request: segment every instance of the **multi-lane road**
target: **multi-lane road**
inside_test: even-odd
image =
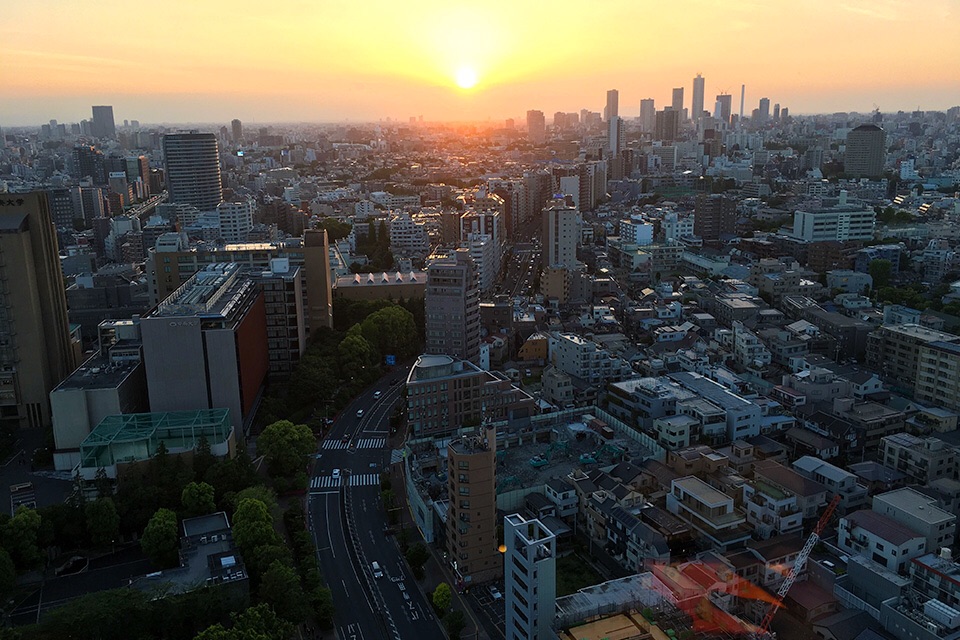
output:
[[[405,370],[390,373],[356,399],[334,422],[329,433],[318,449],[309,490],[309,518],[317,549],[320,567],[332,592],[339,640],[376,640],[381,638],[441,640],[445,637],[431,608],[408,568],[394,539],[386,534],[387,518],[380,503],[380,474],[388,469],[394,456],[388,445],[390,417],[401,399]]]

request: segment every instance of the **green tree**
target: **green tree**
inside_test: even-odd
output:
[[[262,603],[252,607],[248,608],[238,614],[232,613],[232,627],[227,629],[221,624],[213,625],[196,636],[195,640],[288,640],[294,635],[295,629],[293,625],[278,616],[268,604]]]
[[[422,543],[417,543],[408,549],[405,555],[406,560],[411,567],[417,580],[423,578],[423,566],[430,557],[429,552]]]
[[[202,480],[207,472],[217,461],[217,457],[212,454],[210,444],[206,437],[202,436],[198,439],[194,453],[192,463],[195,479]]]
[[[328,241],[333,242],[347,237],[353,227],[348,223],[340,221],[334,218],[327,217],[321,220],[319,226],[327,231]]]
[[[252,554],[257,547],[279,544],[279,536],[273,526],[272,519],[265,504],[258,499],[246,498],[240,501],[234,514],[233,531],[235,541],[242,554],[246,557]]]
[[[441,581],[434,590],[432,596],[432,602],[435,609],[439,615],[443,616],[450,608],[452,601],[452,592],[449,584]]]
[[[333,604],[331,589],[321,586],[315,589],[312,593],[313,612],[316,619],[321,628],[328,629],[333,626],[335,610]]]
[[[369,316],[361,323],[361,330],[363,337],[383,355],[394,354],[400,359],[404,359],[414,356],[419,350],[419,342],[413,314],[399,305],[395,305],[378,310]]]
[[[281,420],[267,426],[257,439],[257,451],[264,455],[268,463],[271,474],[286,478],[291,478],[306,467],[307,457],[316,450],[316,440],[311,430],[304,424],[294,424],[287,420]]]
[[[213,486],[205,482],[191,482],[185,486],[181,494],[181,503],[185,517],[192,517],[204,515],[212,513],[216,510],[215,493]]]
[[[280,514],[276,493],[268,487],[261,484],[246,488],[234,495],[234,511],[243,499],[249,498],[261,501],[266,507],[268,512],[275,522]]]
[[[459,640],[461,632],[465,626],[465,620],[463,612],[459,610],[453,610],[443,616],[442,621],[450,639],[453,640]]]
[[[363,381],[367,374],[365,370],[369,367],[373,373],[372,368],[378,359],[373,347],[359,332],[359,325],[355,325],[358,329],[357,333],[350,332],[338,346],[338,359],[341,370],[345,378]]]
[[[41,528],[42,519],[36,510],[23,506],[19,506],[13,517],[8,520],[3,528],[3,546],[9,553],[18,571],[25,571],[39,566],[42,561],[42,555],[38,543],[38,535]]]
[[[48,618],[44,619],[40,626],[43,633],[38,637],[45,638],[95,638],[99,640],[122,640],[130,638],[144,638],[153,636],[150,597],[145,591],[124,588],[97,592],[85,595],[53,610]]]
[[[884,259],[875,259],[870,262],[868,268],[869,274],[873,280],[873,288],[878,289],[889,285],[892,269],[892,264],[890,260]]]
[[[235,457],[219,460],[209,468],[204,477],[204,481],[214,487],[216,499],[219,505],[227,494],[236,493],[253,485],[257,482],[258,478],[256,471],[249,456],[245,451],[241,451]]]
[[[157,565],[165,567],[177,565],[178,524],[176,515],[172,510],[161,508],[156,511],[146,526],[141,539],[141,547],[145,554]]]
[[[113,543],[119,535],[120,523],[120,518],[113,499],[109,497],[102,497],[87,503],[84,508],[86,526],[92,543],[97,546],[105,546]]]
[[[274,561],[263,575],[260,585],[259,594],[261,601],[273,607],[278,616],[295,624],[303,622],[309,615],[309,604],[300,584],[299,578],[293,569],[279,561]]]
[[[14,564],[8,552],[2,547],[0,547],[0,594],[4,594],[13,588],[15,584],[16,572]]]

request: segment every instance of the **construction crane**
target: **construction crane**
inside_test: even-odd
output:
[[[803,570],[810,553],[819,540],[821,534],[828,523],[841,498],[839,494],[833,498],[824,511],[802,549],[798,555],[795,562],[777,592],[775,601],[771,603],[763,619],[754,634],[755,640],[765,640],[770,637],[769,627],[776,613],[782,605],[784,599],[798,576]]]

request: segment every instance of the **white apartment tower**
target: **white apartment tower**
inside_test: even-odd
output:
[[[563,201],[557,200],[545,208],[543,212],[543,239],[546,251],[546,261],[545,266],[554,266],[561,265],[568,268],[574,267],[576,263],[576,246],[579,233],[578,222],[578,212],[576,208],[567,206]]]
[[[517,513],[504,518],[505,563],[505,640],[547,640],[556,637],[551,627],[556,613],[556,539],[554,534],[537,519],[527,520]]]

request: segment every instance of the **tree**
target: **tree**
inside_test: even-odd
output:
[[[217,461],[217,457],[212,454],[210,444],[206,437],[202,436],[198,439],[194,454],[192,463],[195,479],[202,480],[207,472]]]
[[[42,522],[41,517],[36,510],[23,506],[19,506],[14,516],[4,525],[2,534],[3,546],[9,553],[18,571],[25,571],[37,567],[42,562],[42,556],[38,543],[38,536]]]
[[[14,587],[15,583],[16,572],[13,561],[6,549],[0,546],[0,594],[4,594]]]
[[[262,546],[279,544],[279,537],[273,526],[272,519],[265,504],[258,499],[246,498],[240,501],[234,514],[233,532],[235,541],[242,554],[246,557],[252,555],[255,549]]]
[[[888,286],[892,271],[892,264],[890,260],[884,259],[875,259],[870,262],[868,268],[869,274],[873,280],[873,286],[874,290]]]
[[[443,616],[442,621],[450,639],[453,640],[459,640],[460,634],[465,626],[465,621],[463,612],[458,609],[450,612]]]
[[[120,518],[113,499],[109,497],[102,497],[86,504],[84,510],[86,525],[92,543],[96,546],[105,546],[114,542],[119,535]]]
[[[234,612],[231,616],[233,623],[232,628],[226,630],[222,624],[213,625],[196,636],[195,640],[289,640],[294,634],[295,628],[287,621],[281,618],[265,602],[256,606],[248,608],[238,614]]]
[[[177,549],[178,535],[177,516],[173,511],[163,508],[159,508],[150,519],[143,533],[141,540],[141,547],[145,554],[156,564],[164,567],[168,567],[177,564]]]
[[[331,590],[329,588],[320,586],[316,588],[313,592],[312,602],[314,615],[321,628],[328,629],[333,626],[334,616],[334,609]]]
[[[184,517],[192,517],[204,515],[212,513],[216,510],[215,493],[213,486],[205,482],[192,482],[185,486],[181,494],[181,503],[184,513]]]
[[[234,497],[234,510],[242,500],[249,498],[258,500],[265,505],[270,516],[276,521],[280,512],[277,500],[277,494],[271,489],[263,484],[259,484],[247,488],[237,493]]]
[[[430,556],[429,552],[422,543],[417,543],[408,549],[405,555],[406,560],[410,565],[417,579],[423,578],[423,566]]]
[[[394,305],[379,310],[368,316],[361,324],[361,330],[363,337],[383,355],[391,354],[395,355],[400,359],[405,359],[413,356],[419,351],[418,334],[412,313],[399,305]]]
[[[438,614],[442,616],[449,610],[452,602],[452,592],[449,584],[441,581],[434,590],[432,596],[433,605]]]
[[[257,450],[264,455],[268,463],[271,474],[285,478],[292,478],[306,467],[307,457],[316,450],[316,440],[311,430],[304,424],[294,424],[287,420],[281,420],[268,425],[257,439]]]
[[[309,616],[309,604],[300,584],[299,577],[293,569],[279,561],[274,561],[263,575],[260,586],[259,593],[261,601],[273,607],[278,616],[295,624],[300,624]]]

